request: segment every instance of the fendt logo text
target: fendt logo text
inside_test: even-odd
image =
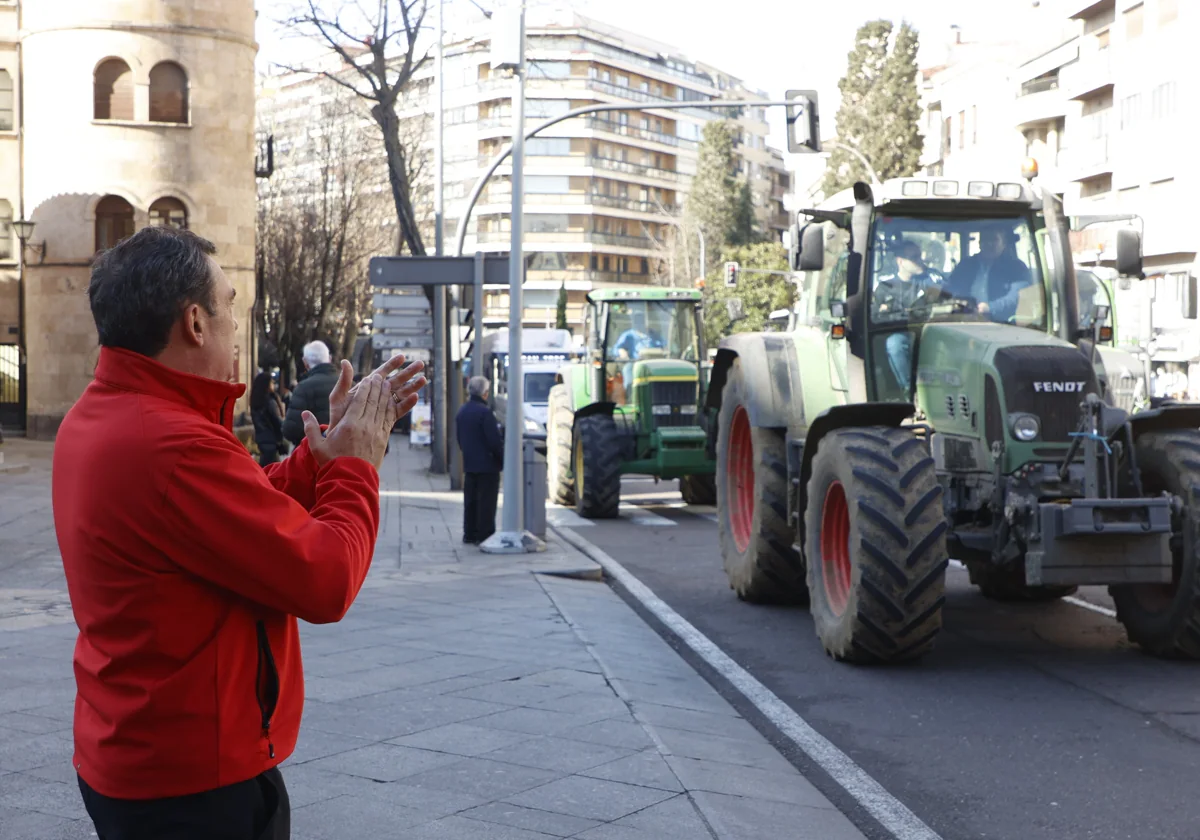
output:
[[[1087,381],[1038,381],[1033,383],[1035,392],[1083,393]]]

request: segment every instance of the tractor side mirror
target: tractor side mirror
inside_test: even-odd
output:
[[[1130,228],[1121,228],[1117,230],[1116,243],[1116,269],[1120,275],[1142,278],[1143,274],[1143,265],[1141,236],[1137,231]]]
[[[823,270],[825,253],[824,240],[824,228],[819,222],[813,222],[804,226],[799,233],[799,247],[793,267],[794,271],[812,271],[819,272]]]

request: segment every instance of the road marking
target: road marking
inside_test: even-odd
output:
[[[1100,605],[1094,604],[1083,599],[1073,596],[1067,596],[1060,599],[1071,604],[1097,613],[1115,619],[1117,615],[1115,610]],[[951,566],[961,569],[966,569],[965,565],[960,561],[952,559],[949,562]]]
[[[581,516],[573,509],[551,503],[547,503],[546,507],[547,521],[556,526],[565,527],[594,526],[594,522]]]
[[[727,680],[766,717],[898,840],[943,840],[940,836],[861,768],[852,759],[819,733],[791,708],[658,597],[617,561],[579,535],[571,532],[559,532],[565,540],[590,557],[710,666]]]
[[[666,527],[678,525],[675,521],[632,504],[622,503],[620,507],[621,517],[632,524],[653,527]]]

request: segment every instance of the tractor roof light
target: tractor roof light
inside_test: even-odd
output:
[[[995,186],[992,182],[984,181],[970,181],[968,184],[968,195],[972,197],[987,198],[991,198],[995,192]]]
[[[1022,162],[1021,173],[1022,177],[1027,180],[1031,180],[1039,175],[1039,167],[1036,158],[1028,157]]]
[[[1017,183],[1002,183],[997,186],[997,196],[1001,199],[1018,199],[1022,198],[1024,191],[1022,185]]]
[[[927,181],[915,180],[906,180],[902,186],[902,195],[905,197],[924,197],[928,195],[929,189],[929,185]]]
[[[959,185],[957,181],[951,180],[939,180],[934,182],[933,187],[933,195],[942,197],[957,196],[959,192]]]

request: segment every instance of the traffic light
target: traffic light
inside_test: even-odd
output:
[[[725,284],[728,287],[736,287],[738,278],[739,266],[737,262],[725,262],[724,268]]]

